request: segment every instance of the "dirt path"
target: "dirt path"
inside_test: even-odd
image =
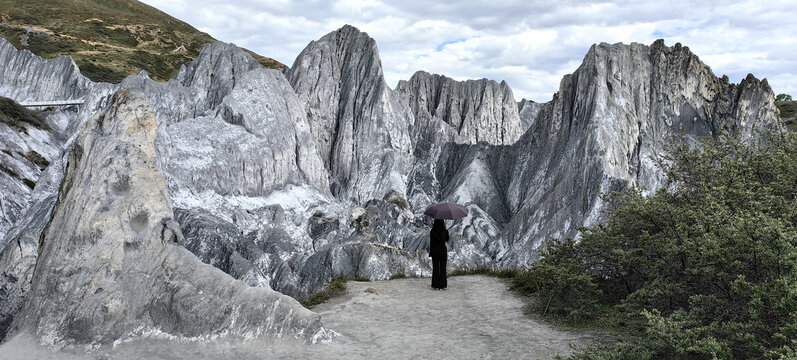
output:
[[[370,282],[348,282],[348,295],[320,305],[315,310],[321,314],[325,326],[343,335],[339,344],[311,348],[297,353],[310,357],[323,356],[327,358],[400,358],[435,359],[445,358],[466,359],[547,359],[558,353],[564,355],[572,351],[568,344],[583,345],[592,340],[594,335],[565,332],[531,319],[523,314],[523,301],[507,290],[507,285],[497,278],[482,276],[450,277],[448,290],[436,291],[430,288],[429,279],[406,279]],[[377,293],[365,292],[372,287]]]
[[[349,282],[347,295],[320,305],[313,310],[321,314],[324,326],[339,333],[340,337],[331,345],[310,345],[296,343],[287,339],[266,345],[259,341],[244,342],[223,340],[204,342],[171,341],[167,339],[144,339],[122,344],[112,349],[100,349],[89,354],[78,350],[54,352],[35,343],[29,336],[21,335],[0,346],[0,359],[60,359],[64,360],[103,359],[401,359],[549,359],[555,354],[565,355],[572,351],[568,344],[584,345],[596,338],[591,334],[565,332],[525,316],[521,299],[508,291],[505,283],[496,278],[481,276],[462,276],[449,278],[449,288],[443,292],[430,289],[430,279],[406,279],[370,282]],[[374,289],[376,293],[366,292],[368,288]]]

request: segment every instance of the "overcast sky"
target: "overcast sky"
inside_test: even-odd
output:
[[[480,0],[476,1],[366,0],[314,1],[266,0],[143,0],[144,2],[188,23],[222,41],[231,42],[291,66],[295,58],[308,43],[348,23],[369,34],[377,42],[387,82],[392,87],[418,70],[441,74],[458,80],[484,78],[507,81],[518,100],[526,98],[542,102],[550,100],[563,75],[574,72],[593,43],[637,42],[649,45],[660,37],[670,46],[678,42],[688,47],[719,76],[727,74],[736,84],[749,73],[768,79],[775,93],[797,94],[797,9],[794,0],[784,1],[626,1],[604,2],[594,1]]]

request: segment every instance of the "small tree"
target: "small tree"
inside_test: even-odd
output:
[[[786,101],[793,101],[792,98],[792,96],[788,94],[782,93],[783,94],[779,94],[775,97],[775,101],[779,102]]]

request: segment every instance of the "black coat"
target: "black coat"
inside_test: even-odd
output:
[[[446,243],[449,239],[449,234],[446,228],[433,228],[430,232],[430,246],[429,253],[430,257],[447,257],[447,250]]]

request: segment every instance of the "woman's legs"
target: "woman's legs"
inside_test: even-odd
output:
[[[447,287],[446,270],[447,257],[438,256],[438,257],[432,257],[433,272],[432,276],[432,280],[431,287],[438,289],[442,289]]]
[[[440,271],[441,275],[440,288],[445,289],[447,286],[447,257],[441,257],[439,266],[441,270]]]

